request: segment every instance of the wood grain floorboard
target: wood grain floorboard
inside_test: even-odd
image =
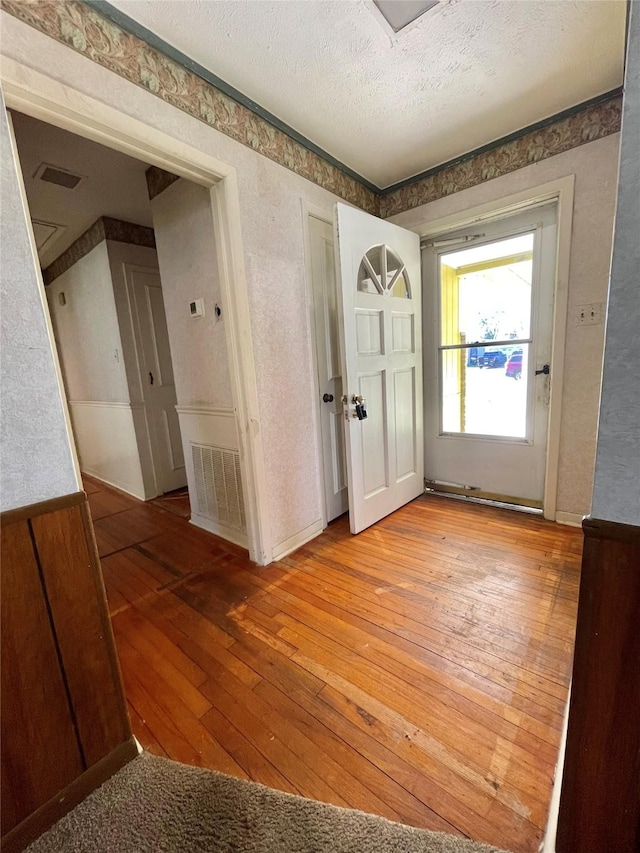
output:
[[[244,550],[196,528],[158,502],[144,504],[87,477],[86,481],[133,728],[142,745],[152,752],[339,805],[359,808],[416,826],[447,831],[524,853],[536,851],[544,833],[571,670],[582,541],[581,532],[526,515],[434,497],[420,498],[358,536],[350,536],[346,516],[336,521],[320,536],[280,562],[263,568],[250,564]]]

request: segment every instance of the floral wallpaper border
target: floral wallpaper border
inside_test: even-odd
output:
[[[111,240],[151,248],[156,248],[154,232],[152,228],[108,217],[101,217],[95,222],[51,264],[43,272],[44,285],[49,285],[91,251],[104,240]]]
[[[609,100],[586,107],[578,112],[544,127],[525,134],[516,139],[470,157],[389,193],[380,197],[380,216],[386,218],[474,186],[619,131],[621,126],[622,96],[618,95]]]
[[[0,0],[0,7],[13,16],[72,48],[88,58],[241,143],[351,203],[373,214],[387,217],[452,194],[619,131],[621,123],[621,95],[585,108],[513,140],[476,154],[471,153],[454,164],[443,167],[398,189],[376,193],[339,169],[171,58],[107,19],[93,8],[78,0]]]

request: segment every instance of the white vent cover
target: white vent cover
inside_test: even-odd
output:
[[[235,451],[191,442],[191,446],[196,492],[198,514],[218,522],[228,527],[246,531],[246,521],[240,467],[239,453]]]

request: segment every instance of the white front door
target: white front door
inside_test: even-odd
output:
[[[320,419],[324,476],[326,521],[331,521],[348,510],[348,501],[344,441],[342,394],[342,379],[339,352],[337,294],[335,275],[335,256],[333,226],[327,222],[311,215],[309,219],[311,268],[318,381],[320,400]]]
[[[425,289],[425,385],[427,401],[425,417],[425,475],[435,488],[541,507],[544,495],[550,388],[550,374],[557,235],[556,203],[552,203],[438,238],[424,251]]]
[[[345,435],[350,521],[351,532],[356,534],[424,492],[423,439],[420,248],[418,235],[343,204],[336,204],[336,224],[341,298],[339,299]]]
[[[152,270],[127,265],[127,276],[132,296],[136,344],[141,375],[143,394],[150,434],[157,487],[163,493],[186,486],[187,481],[178,416],[175,409],[177,401],[160,277],[158,273]]]

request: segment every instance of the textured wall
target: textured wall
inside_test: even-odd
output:
[[[592,514],[595,518],[640,525],[640,186],[640,11],[637,4],[632,4],[622,130],[619,188],[607,318],[605,351]]]
[[[603,347],[604,325],[577,326],[575,319],[579,305],[602,301],[606,298],[616,194],[619,134],[614,134],[483,184],[395,216],[390,220],[404,227],[418,229],[427,223],[571,174],[575,175],[574,214],[569,283],[569,313],[567,326],[557,511],[582,515],[590,512],[598,412],[598,399]]]
[[[217,320],[214,308],[222,303],[210,194],[208,189],[181,178],[151,201],[159,264],[162,272],[163,295],[171,344],[178,405],[187,406],[232,407],[224,316]],[[205,305],[205,317],[194,319],[189,314],[189,302],[201,297]]]
[[[31,245],[25,211],[22,204],[4,102],[0,99],[1,191],[0,270],[2,358],[1,367],[2,404],[1,427],[2,453],[0,509],[6,510],[74,492],[79,488],[63,406],[63,400],[56,370],[54,351],[46,319],[43,288],[39,278]]]
[[[103,241],[47,287],[46,292],[68,399],[73,401],[130,402],[106,241]],[[65,294],[66,305],[60,305],[59,297],[61,293]]]

